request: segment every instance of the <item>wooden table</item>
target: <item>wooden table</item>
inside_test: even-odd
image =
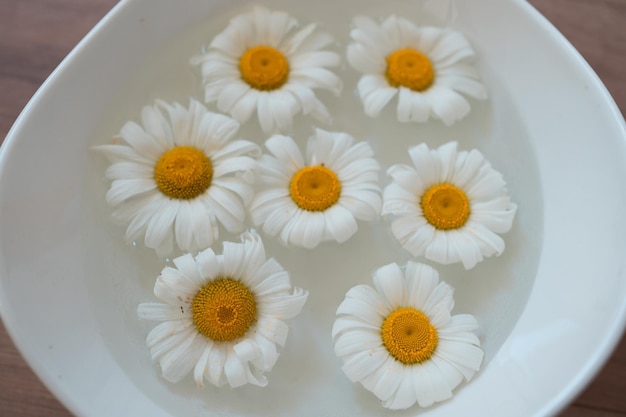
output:
[[[0,0],[0,139],[4,138],[18,114],[39,86],[62,59],[88,31],[117,1],[113,0]],[[595,69],[614,97],[624,115],[626,108],[626,0],[529,0],[560,29]],[[0,322],[0,417],[71,417],[70,413],[57,401],[39,381],[21,357]],[[626,417],[626,337],[621,342],[604,368],[589,386],[559,417]]]

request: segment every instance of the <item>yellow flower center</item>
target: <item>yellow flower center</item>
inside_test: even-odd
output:
[[[412,308],[407,308],[401,307],[390,313],[383,322],[381,330],[382,340],[385,347],[394,358],[406,365],[410,365],[423,362],[427,360],[431,357],[438,345],[438,334],[436,329],[431,323],[427,316],[420,311]]]
[[[470,205],[469,200],[465,193],[459,188],[451,184],[443,183],[430,187],[422,197],[420,202],[423,213],[427,221],[437,229],[442,230],[448,230],[460,228],[465,224],[469,217],[470,213]]]
[[[272,47],[266,46],[257,46],[248,49],[240,58],[239,67],[242,79],[252,87],[258,90],[268,91],[277,89],[281,87],[287,82],[289,74],[289,64],[283,53]]]
[[[210,159],[201,151],[193,147],[185,146],[180,146],[171,149],[163,154],[157,162],[154,171],[154,177],[160,191],[168,197],[178,199],[193,199],[208,189],[211,183],[213,172],[213,168]]]
[[[418,92],[428,89],[432,84],[435,77],[434,68],[429,58],[424,54],[416,50],[409,48],[394,51],[386,58],[387,64],[387,69],[385,75],[389,84],[394,87],[398,87],[402,86]]]
[[[302,168],[294,175],[290,184],[290,194],[292,199],[301,209],[309,211],[323,211],[331,207],[338,201],[341,191],[341,183],[335,173],[331,170],[322,165],[312,166]]]
[[[192,313],[193,321],[199,333],[215,341],[225,342],[234,340],[244,335],[256,319],[257,310],[255,297],[245,285],[238,281],[228,278],[220,278],[206,284],[195,296],[192,303]]]

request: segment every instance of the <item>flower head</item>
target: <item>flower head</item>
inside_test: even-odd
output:
[[[298,22],[284,12],[273,12],[257,6],[252,12],[234,17],[227,28],[213,39],[207,52],[192,58],[192,64],[201,66],[206,102],[216,102],[220,111],[228,113],[241,123],[245,123],[256,109],[261,127],[267,133],[289,130],[293,117],[298,113],[310,114],[322,121],[327,121],[330,117],[328,110],[314,94],[313,89],[325,89],[340,94],[341,80],[326,67],[338,66],[340,59],[339,54],[321,49],[332,43],[332,38],[326,34],[315,32],[316,25],[311,24],[297,30]]]
[[[466,314],[452,316],[450,312],[454,305],[452,288],[439,280],[437,272],[432,268],[424,264],[409,262],[404,270],[394,263],[382,267],[373,273],[374,288],[366,285],[359,285],[349,290],[337,311],[338,316],[332,330],[336,353],[344,363],[342,370],[352,382],[358,382],[382,400],[384,408],[405,409],[417,402],[422,408],[452,397],[452,391],[463,379],[470,380],[479,368],[484,356],[477,337],[473,332],[479,327],[473,316]]]
[[[390,100],[398,93],[397,117],[400,122],[425,122],[431,117],[441,119],[446,125],[450,125],[466,116],[470,110],[470,105],[463,95],[481,99],[486,99],[486,92],[475,69],[471,64],[474,52],[466,39],[459,33],[451,30],[432,27],[419,27],[404,18],[390,16],[379,25],[372,18],[360,17],[354,19],[354,29],[350,32],[353,42],[348,47],[347,56],[350,63],[354,68],[363,74],[358,84],[358,92],[368,116],[377,117]]]
[[[425,143],[408,150],[414,166],[394,165],[387,170],[393,182],[385,188],[382,215],[391,214],[396,216],[391,225],[393,234],[413,256],[424,256],[428,259],[444,264],[462,262],[466,269],[472,268],[485,257],[502,254],[505,247],[504,240],[497,234],[509,232],[518,206],[511,202],[502,175],[493,169],[478,150],[457,152],[457,142],[451,142],[431,151]]]
[[[123,143],[95,147],[106,155],[111,162],[105,176],[113,182],[106,195],[106,202],[115,208],[114,217],[127,223],[126,240],[133,241],[142,237],[147,247],[156,249],[159,255],[164,256],[172,252],[174,239],[178,248],[184,251],[203,249],[211,245],[219,235],[218,222],[231,232],[240,232],[245,218],[244,204],[252,198],[251,182],[254,178],[255,159],[261,151],[256,144],[242,140],[232,140],[239,129],[239,123],[226,116],[208,112],[204,106],[192,99],[187,109],[177,103],[172,105],[159,101],[156,105],[144,107],[141,115],[142,123],[128,122],[122,128],[119,136]]]
[[[327,132],[318,129],[309,140],[307,151],[307,163],[292,138],[279,135],[272,136],[265,144],[272,155],[263,155],[259,161],[260,170],[259,179],[260,188],[250,206],[251,216],[255,226],[263,225],[263,230],[271,236],[278,235],[284,244],[314,249],[321,241],[334,240],[341,243],[349,239],[358,229],[356,219],[368,221],[373,219],[379,214],[381,203],[380,189],[378,182],[379,164],[373,158],[373,151],[366,142],[355,143],[352,137],[344,133]]]
[[[147,336],[147,343],[154,361],[159,363],[164,378],[175,384],[193,370],[194,380],[201,387],[205,380],[217,386],[228,384],[233,388],[247,384],[265,386],[268,382],[264,374],[272,369],[278,358],[277,346],[284,346],[289,328],[283,320],[295,317],[301,310],[308,296],[307,292],[297,288],[292,291],[288,273],[272,258],[267,260],[262,240],[255,232],[242,234],[242,243],[224,242],[223,255],[216,255],[211,248],[201,252],[194,258],[190,253],[174,259],[174,267],[165,267],[154,285],[154,295],[165,303],[143,303],[138,306],[138,316],[143,319],[161,321]]]

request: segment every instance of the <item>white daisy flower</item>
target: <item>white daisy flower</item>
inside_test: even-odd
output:
[[[450,125],[466,116],[470,110],[470,105],[463,95],[483,100],[488,96],[476,70],[471,64],[475,53],[463,35],[451,30],[432,27],[419,27],[408,20],[391,15],[379,25],[372,18],[358,17],[354,19],[354,27],[350,35],[354,42],[348,46],[347,57],[351,65],[363,75],[358,84],[358,92],[368,116],[377,117],[388,102],[398,93],[399,99],[397,109],[398,120],[402,122],[426,122],[430,117],[441,119],[445,125]]]
[[[174,259],[174,266],[163,269],[154,286],[154,295],[164,303],[143,303],[138,306],[137,315],[143,319],[161,321],[146,337],[153,361],[158,362],[164,378],[175,384],[193,370],[193,376],[198,386],[203,386],[205,380],[217,386],[229,385],[234,388],[247,384],[265,386],[268,381],[264,374],[272,369],[278,358],[277,346],[285,346],[289,326],[283,321],[294,317],[301,311],[309,293],[298,288],[292,290],[288,273],[273,258],[267,259],[262,241],[255,232],[242,234],[242,243],[224,242],[223,255],[216,255],[211,248],[201,252],[194,258],[190,253]]]
[[[192,64],[201,66],[206,102],[216,102],[220,111],[228,113],[241,123],[245,123],[256,109],[261,127],[267,133],[289,130],[294,116],[300,112],[311,115],[322,121],[327,121],[331,118],[328,110],[314,94],[313,89],[324,89],[339,94],[341,89],[341,80],[325,67],[338,66],[340,59],[339,54],[321,49],[332,43],[333,39],[327,34],[315,32],[316,24],[310,24],[297,31],[298,21],[283,12],[273,12],[257,6],[252,12],[234,17],[227,28],[213,39],[207,52],[192,58]]]
[[[114,217],[128,224],[125,237],[129,243],[143,237],[146,246],[155,249],[160,256],[165,256],[172,252],[174,239],[179,248],[184,251],[203,249],[212,245],[219,235],[218,222],[231,232],[241,232],[245,215],[244,203],[251,201],[253,193],[250,183],[254,180],[255,157],[259,156],[260,148],[251,142],[233,139],[239,128],[239,123],[226,116],[210,112],[199,102],[191,100],[188,110],[178,103],[170,105],[159,100],[155,106],[145,106],[141,112],[142,126],[134,122],[128,122],[122,127],[119,137],[125,143],[96,146],[112,161],[105,176],[113,182],[106,195],[106,202],[115,208]]]
[[[392,409],[405,409],[416,403],[423,407],[451,398],[453,389],[459,385],[464,378],[469,381],[479,369],[483,356],[479,340],[473,332],[479,327],[473,316],[466,314],[452,316],[450,312],[454,305],[452,288],[439,280],[437,271],[425,264],[409,262],[404,270],[394,263],[382,267],[373,273],[375,288],[365,285],[359,285],[349,290],[337,311],[338,317],[333,326],[332,335],[335,342],[335,353],[343,360],[342,370],[352,382],[359,382],[381,400],[384,407]]]
[[[367,221],[375,219],[379,214],[381,203],[379,180],[379,164],[373,157],[373,151],[366,142],[355,143],[349,134],[329,132],[318,129],[309,140],[307,148],[307,163],[292,138],[275,134],[265,144],[271,155],[263,155],[259,161],[259,189],[250,207],[251,217],[256,226],[263,225],[264,232],[271,236],[278,236],[283,243],[310,249],[316,247],[320,242],[334,240],[340,243],[347,241],[358,229],[356,219]]]
[[[466,269],[472,268],[485,257],[501,254],[505,248],[504,240],[497,234],[509,232],[518,206],[511,202],[502,175],[494,169],[478,150],[457,152],[457,142],[451,142],[431,151],[425,143],[408,150],[414,166],[394,165],[387,170],[393,182],[384,189],[382,215],[391,214],[396,216],[391,225],[393,234],[413,256],[424,256],[428,259],[444,264],[462,262]]]

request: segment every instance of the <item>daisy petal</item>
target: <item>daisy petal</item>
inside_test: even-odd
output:
[[[191,205],[191,209],[189,222],[193,235],[195,248],[205,248],[211,246],[218,236],[212,224],[210,215],[205,211],[204,206],[201,202],[197,202]]]
[[[332,332],[332,337],[335,338],[341,333],[349,330],[364,329],[376,331],[380,330],[378,326],[366,322],[359,319],[348,316],[344,316],[337,318],[333,325]]]
[[[466,380],[470,380],[479,368],[483,358],[483,352],[479,347],[465,343],[447,340],[442,340],[438,349],[436,355],[454,366],[458,371],[462,373]]]
[[[262,372],[271,370],[278,360],[279,354],[276,347],[276,344],[272,342],[265,337],[259,334],[257,334],[255,341],[261,352],[261,356],[253,361],[252,362],[253,366],[257,369]]]
[[[390,311],[381,297],[370,293],[371,298],[369,300],[360,298],[348,297],[342,303],[337,310],[337,314],[348,314],[356,317],[364,322],[373,326],[380,326],[386,314]],[[353,293],[360,289],[359,293],[366,295],[371,291],[373,291],[370,287],[364,286],[358,286],[353,288]]]
[[[226,360],[224,366],[224,373],[230,386],[234,388],[242,386],[248,383],[247,373],[245,368],[235,353],[230,351],[227,355]]]
[[[347,59],[351,66],[363,73],[382,73],[387,68],[382,59],[375,59],[377,58],[376,54],[370,54],[365,46],[358,44],[349,44],[347,51]]]
[[[505,242],[500,236],[494,233],[481,224],[471,222],[473,223],[467,225],[467,232],[473,236],[477,244],[481,245],[481,250],[486,256],[490,256],[494,254],[499,255],[505,250]]]
[[[209,354],[209,358],[207,363],[206,374],[208,379],[213,385],[220,386],[224,384],[225,377],[224,374],[224,368],[226,360],[227,355],[226,350],[226,346],[222,344],[214,344]]]
[[[137,124],[133,122],[128,122],[123,125],[120,131],[120,135],[138,154],[143,155],[152,160],[157,160],[162,155],[166,148],[165,148],[156,140],[152,137],[142,128]]]
[[[192,215],[193,208],[191,203],[187,201],[181,201],[179,207],[174,226],[176,241],[179,247],[184,250],[189,250],[193,245],[194,231],[192,227],[193,225],[191,221],[193,214]]]
[[[174,346],[180,340],[185,337],[186,333],[185,331],[193,324],[191,319],[182,319],[184,320],[165,321],[154,327],[146,337],[146,343],[149,348],[152,348],[164,342],[168,345],[162,351],[167,351],[170,346]],[[151,353],[153,358],[158,358],[162,352],[152,351]]]
[[[483,84],[476,80],[465,77],[453,75],[442,77],[439,78],[439,83],[453,90],[478,99],[487,99],[487,93]]]
[[[233,346],[233,350],[239,360],[243,363],[250,362],[260,357],[262,353],[260,348],[256,343],[249,339],[246,339],[238,343]]]
[[[142,110],[141,115],[142,123],[146,132],[158,142],[162,149],[170,149],[175,145],[173,131],[171,125],[165,118],[164,114],[155,107],[145,106]],[[161,102],[167,111],[169,109],[168,105]]]
[[[381,198],[378,192],[362,192],[358,191],[352,192],[348,189],[344,194],[341,200],[340,205],[344,207],[352,213],[354,217],[360,220],[369,221],[374,220],[379,214],[382,203]]]
[[[105,197],[108,205],[116,206],[132,198],[153,190],[157,188],[155,181],[151,179],[136,178],[138,179],[134,179],[114,180]]]
[[[394,88],[389,87],[381,77],[377,76],[363,76],[360,80],[357,87],[364,106],[364,110],[367,115],[371,117],[377,117],[390,100],[395,96],[398,90]]]
[[[147,165],[151,165],[151,160],[141,155],[141,154],[131,147],[123,145],[102,145],[98,146],[94,146],[92,149],[102,152],[111,163],[127,162]]]
[[[291,17],[287,13],[281,12],[270,12],[270,20],[268,20],[268,24],[269,28],[268,32],[268,43],[271,45],[278,45],[283,39],[291,30],[297,26],[297,21]]]
[[[105,172],[105,177],[111,180],[152,179],[154,178],[154,169],[146,164],[139,164],[135,162],[119,162],[111,165]]]
[[[159,362],[164,378],[171,382],[175,383],[179,381],[192,370],[196,362],[200,356],[202,343],[196,339],[198,334],[191,329],[187,329],[184,333],[184,338],[169,350],[161,355]]]
[[[418,122],[426,122],[429,118],[431,114],[431,102],[423,95],[400,86],[399,91],[399,98],[397,110],[398,118],[399,122],[407,122],[411,121]]]
[[[426,144],[423,143],[409,149],[409,155],[413,163],[415,170],[423,182],[429,186],[438,183],[436,182],[442,178],[441,168],[440,170],[441,163],[435,155],[437,154],[431,152]]]
[[[212,152],[227,144],[227,142],[233,139],[237,132],[240,126],[238,122],[226,116],[216,113],[205,111],[202,115],[200,122],[196,127],[194,136],[196,139],[197,147],[203,149],[207,155],[211,156]],[[200,108],[204,109],[204,106],[197,104]]]
[[[428,54],[431,54],[433,49],[437,44],[442,35],[441,29],[434,27],[423,27],[418,30],[418,35],[419,39],[417,41],[418,49]],[[405,24],[412,24],[406,20],[403,19]]]
[[[357,232],[358,226],[353,216],[348,209],[336,204],[325,213],[325,223],[328,230],[333,239],[340,243],[345,242]]]
[[[173,329],[176,331],[157,341],[153,337],[154,342],[148,344],[150,351],[152,361],[156,363],[167,353],[186,341],[192,333],[186,326],[183,330]],[[164,323],[177,323],[175,322],[165,322],[158,326],[159,330],[165,329]],[[146,342],[150,342],[151,334],[149,334]]]
[[[391,263],[380,268],[373,274],[373,279],[376,289],[379,294],[383,295],[390,310],[402,306],[406,289],[404,283],[404,275],[396,263]]]
[[[420,310],[425,308],[427,301],[435,289],[439,281],[439,277],[437,271],[428,265],[416,262],[408,262],[406,268],[407,295],[411,305],[415,308]]]
[[[511,203],[509,197],[505,196],[486,202],[479,202],[473,205],[474,212],[472,216],[472,222],[479,223],[496,233],[506,233],[511,229],[517,208],[515,204]]]
[[[483,260],[483,254],[481,250],[481,245],[465,231],[454,230],[449,232],[450,239],[449,242],[451,252],[457,254],[465,269],[470,269]]]
[[[425,251],[432,245],[437,235],[436,229],[422,219],[419,218],[415,219],[404,217],[402,222],[400,218],[392,223],[392,231],[402,244],[404,248],[410,252],[414,256],[419,256],[424,255]],[[408,230],[406,229],[411,226],[414,230],[412,234],[401,239],[404,230]],[[412,223],[416,225],[413,227]]]
[[[260,93],[256,90],[249,90],[245,95],[241,96],[237,102],[230,108],[230,113],[233,118],[241,123],[244,123],[248,121],[256,109],[259,98]]]
[[[130,200],[121,206],[112,213],[113,218],[117,219],[123,222],[129,222],[124,239],[129,243],[133,243],[144,235],[148,223],[155,212],[162,207],[162,196],[155,193]]]
[[[389,400],[396,392],[403,378],[404,372],[402,364],[391,357],[388,357],[385,361],[384,365],[380,367],[366,378],[364,378],[362,382],[365,387],[373,392],[380,400],[385,401]]]
[[[293,139],[286,136],[278,135],[274,135],[266,141],[265,145],[270,152],[279,160],[289,165],[294,172],[300,167],[304,165],[303,157]]]
[[[393,410],[405,409],[411,406],[416,402],[415,393],[415,389],[413,383],[413,378],[408,377],[409,371],[405,371],[397,390],[389,400],[383,402],[383,406]]]
[[[175,268],[165,267],[157,278],[154,287],[155,296],[159,299],[173,306],[179,307],[189,305],[197,293],[199,288],[193,280],[189,279]]]
[[[291,75],[290,82],[298,82],[307,87],[312,88],[319,88],[328,90],[336,95],[340,94],[342,86],[341,79],[331,71],[324,68],[307,67],[307,68],[294,69]]]
[[[288,273],[282,269],[279,264],[272,259],[268,261],[274,261],[270,264],[276,265],[279,269],[279,271],[270,275],[269,274],[264,277],[263,281],[256,283],[252,283],[250,286],[251,290],[256,294],[260,296],[264,296],[289,290],[291,286]],[[263,269],[265,269],[266,265],[263,265]]]
[[[358,16],[353,19],[353,23],[355,27],[350,33],[351,38],[359,44],[363,45],[372,53],[377,53],[384,57],[391,51],[387,43],[386,34],[378,26],[374,20],[368,17]]]
[[[354,382],[360,381],[383,366],[388,355],[387,351],[383,348],[378,349],[363,351],[350,356],[344,363],[342,370],[351,381]]]
[[[379,333],[365,330],[352,330],[354,331],[347,332],[338,337],[337,338],[335,344],[335,354],[339,356],[343,356],[352,354],[362,350],[368,350],[378,348],[381,346],[381,339]]]
[[[400,380],[400,384],[398,388],[394,394],[387,401],[383,401],[383,406],[392,410],[403,410],[415,404],[416,399],[415,396],[415,389],[413,386],[413,378],[404,377]]]
[[[330,34],[321,32],[314,32],[309,36],[305,39],[302,42],[298,47],[297,53],[303,53],[318,50],[326,47],[332,44],[335,40]]]
[[[316,28],[316,24],[310,24],[295,33],[288,39],[286,39],[283,45],[283,50],[287,55],[292,55],[299,51],[301,46],[314,32]]]
[[[462,60],[473,57],[474,53],[468,42],[460,33],[447,30],[442,35],[437,43],[429,54],[436,63],[435,65],[445,68],[450,66]]]
[[[282,205],[282,206],[271,212],[269,216],[263,220],[253,213],[253,220],[256,225],[263,223],[263,231],[271,236],[276,236],[281,232],[298,210],[292,202],[291,199],[284,198],[277,202],[277,206]]]
[[[391,229],[394,235],[397,239],[410,252],[415,254],[420,253],[418,249],[414,249],[413,242],[410,241],[420,229],[420,226],[424,226],[427,222],[414,215],[411,215],[415,209],[414,205],[410,205],[404,201],[396,203],[388,199],[388,207],[390,210],[388,213],[392,213],[400,216],[393,221]],[[422,241],[415,242],[418,244],[427,244],[431,241],[429,235],[424,235],[426,238]],[[422,230],[427,228],[421,227]],[[387,214],[387,211],[382,213]]]
[[[164,378],[173,383],[180,381],[184,377],[194,368],[196,363],[202,354],[203,349],[205,345],[204,341],[193,331],[189,331],[185,339],[170,350],[161,356],[159,362],[162,372]]]
[[[268,295],[265,299],[258,302],[261,314],[274,316],[286,319],[292,318],[299,314],[308,297],[308,292],[298,288],[296,288],[292,294],[276,295]]]
[[[292,61],[292,68],[295,70],[302,69],[306,68],[310,66],[317,65],[327,67],[338,66],[340,62],[340,58],[338,54],[334,52],[326,51],[316,51],[314,52],[309,52],[297,55]]]
[[[216,186],[212,187],[208,196],[203,201],[207,210],[212,211],[215,216],[228,231],[236,233],[243,228],[243,220],[245,216],[245,213],[241,203],[234,194],[227,190],[220,187]]]
[[[194,368],[194,379],[198,387],[204,387],[204,382],[205,374],[207,371],[208,363],[210,355],[211,350],[214,344],[208,342],[203,351]]]
[[[260,296],[273,293],[287,290],[288,285],[290,288],[289,279],[289,275],[279,263],[274,258],[270,258],[255,271],[248,276],[242,278],[242,281],[255,293]]]
[[[415,391],[415,396],[420,407],[430,407],[436,402],[447,400],[452,397],[452,392],[450,388],[449,383],[439,369],[435,366],[434,361],[430,361],[414,368],[412,375],[413,384]]]
[[[232,83],[225,87],[222,91],[217,100],[217,104],[220,111],[227,113],[250,91],[250,87],[248,84],[241,82],[243,83]]]
[[[325,222],[325,214],[321,212],[313,212],[315,213],[306,214],[306,220],[304,219],[305,215],[301,214],[299,221],[295,221],[292,229],[288,237],[288,243],[297,246],[309,249],[315,248],[322,240],[324,236]]]
[[[166,205],[161,212],[155,213],[148,223],[145,238],[145,243],[147,247],[156,248],[163,244],[171,230],[174,221],[178,212],[179,205],[177,200],[171,204]]]
[[[448,126],[465,117],[470,112],[470,106],[466,99],[459,94],[452,90],[439,87],[433,87],[424,93],[432,104],[432,113],[439,118]]]
[[[271,341],[281,346],[284,346],[286,342],[288,331],[288,327],[283,321],[272,318],[264,317],[259,320],[257,331]]]
[[[271,116],[279,131],[285,131],[291,128],[292,121],[293,117],[300,109],[298,100],[290,93],[283,91],[274,91],[269,94]]]
[[[174,320],[179,320],[183,318],[188,318],[189,316],[178,307],[166,304],[158,303],[141,303],[137,309],[137,314],[140,319],[161,321]]]
[[[203,279],[199,272],[197,265],[194,258],[191,254],[186,254],[181,256],[174,259],[173,262],[177,269],[181,273],[188,279],[193,283],[198,286],[202,285]]]

